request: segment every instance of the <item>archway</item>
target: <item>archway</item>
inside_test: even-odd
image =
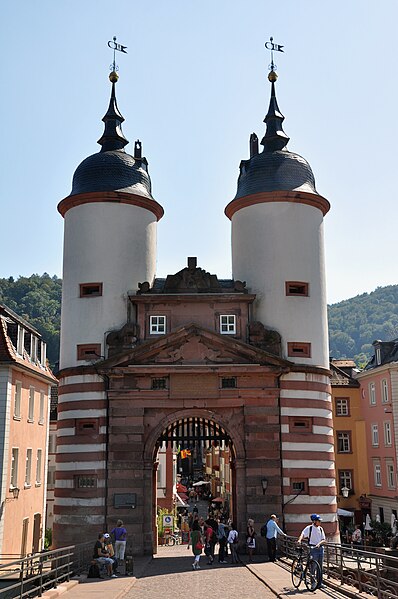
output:
[[[245,476],[244,467],[244,445],[237,430],[228,431],[225,424],[218,414],[207,410],[191,410],[171,414],[156,427],[148,439],[145,450],[145,461],[147,465],[151,462],[152,476],[146,478],[151,480],[151,507],[152,550],[156,554],[158,539],[157,518],[158,510],[163,508],[179,517],[179,524],[185,520],[183,514],[193,508],[193,504],[189,505],[189,494],[184,489],[195,490],[195,498],[200,499],[199,504],[203,511],[205,505],[211,506],[237,522],[246,518],[245,492],[244,485]],[[218,499],[215,504],[211,499]]]

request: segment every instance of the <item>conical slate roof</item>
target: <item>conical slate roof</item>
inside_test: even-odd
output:
[[[268,77],[271,82],[271,97],[268,111],[264,121],[266,125],[266,131],[261,143],[264,148],[262,152],[258,154],[258,143],[252,141],[258,139],[253,133],[251,137],[251,158],[241,162],[237,193],[235,199],[262,192],[283,191],[298,191],[307,192],[318,195],[315,185],[315,179],[309,163],[301,156],[286,149],[289,138],[283,130],[282,125],[284,118],[278,107],[275,89],[276,73],[272,70]]]
[[[101,151],[84,159],[76,170],[73,177],[71,196],[84,193],[117,191],[134,194],[152,199],[151,190],[151,182],[148,170],[147,159],[141,156],[141,142],[135,142],[134,156],[125,152],[124,147],[129,141],[124,137],[121,126],[124,119],[118,108],[116,99],[115,86],[117,79],[117,73],[111,73],[110,78],[112,82],[111,98],[107,112],[103,118],[104,126],[104,133],[98,142],[101,146]]]

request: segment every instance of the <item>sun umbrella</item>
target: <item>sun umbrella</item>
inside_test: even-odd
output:
[[[210,481],[197,481],[199,482],[193,483],[193,485],[194,487],[199,486],[211,484]]]
[[[391,525],[392,533],[394,536],[397,532],[397,519],[393,513],[391,515]]]
[[[184,493],[178,493],[180,497],[183,501],[186,501],[188,499],[188,495],[187,495]]]
[[[177,483],[177,492],[180,493],[187,493],[188,491],[187,487],[179,483]]]
[[[369,514],[366,515],[365,530],[368,531],[372,530],[371,523],[371,519]]]
[[[224,499],[220,497],[219,497],[212,499],[211,502],[214,503],[223,503],[224,501]]]

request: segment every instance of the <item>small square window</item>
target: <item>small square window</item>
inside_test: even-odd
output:
[[[98,360],[101,356],[101,344],[81,344],[77,346],[77,360],[82,360],[89,361]]]
[[[97,475],[78,475],[74,477],[75,484],[75,488],[78,489],[93,489],[97,488]]]
[[[220,333],[223,334],[236,334],[236,315],[220,315]]]
[[[167,380],[164,376],[163,378],[153,378],[151,382],[151,388],[154,390],[162,390],[167,389]]]
[[[150,334],[165,334],[166,332],[166,316],[162,315],[158,315],[160,316],[150,316]]]
[[[80,290],[80,297],[95,297],[102,296],[103,288],[103,284],[100,282],[96,283],[84,283],[80,284],[79,288]]]
[[[231,388],[236,388],[237,386],[237,382],[236,377],[223,377],[221,380],[221,387],[222,389]]]
[[[98,419],[80,419],[76,421],[76,430],[77,434],[90,435],[94,434],[98,434],[99,427],[98,423]]]
[[[313,422],[311,417],[289,417],[289,431],[297,433],[305,433],[312,432],[312,426]]]
[[[304,479],[291,479],[291,494],[308,493],[308,480]]]
[[[306,282],[286,281],[285,286],[287,296],[298,296],[307,297],[309,294],[309,284]]]
[[[288,352],[288,356],[292,357],[311,358],[311,343],[305,342],[287,342]]]

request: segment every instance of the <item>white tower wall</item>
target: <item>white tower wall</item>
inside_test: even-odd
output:
[[[282,355],[291,361],[328,368],[329,362],[324,252],[323,216],[321,210],[312,206],[296,203],[279,201],[254,204],[238,210],[232,217],[232,266],[234,278],[246,281],[248,289],[257,295],[254,310],[254,319],[260,321],[267,327],[277,330],[282,337]],[[287,342],[311,342],[311,358],[303,358],[287,357]],[[309,297],[286,296],[285,281],[309,282]]]
[[[79,205],[68,210],[65,215],[63,273],[60,369],[86,364],[77,360],[77,344],[101,343],[101,355],[104,355],[105,332],[121,328],[127,319],[127,291],[138,289],[138,283],[146,281],[152,282],[155,276],[156,260],[156,217],[151,211],[135,205],[107,202],[99,202]],[[80,283],[103,283],[102,297],[80,297]]]

